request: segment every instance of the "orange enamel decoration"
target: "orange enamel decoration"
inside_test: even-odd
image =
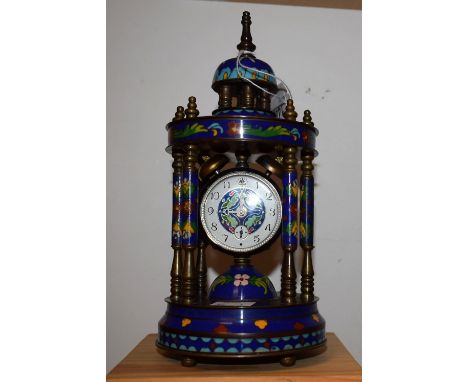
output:
[[[259,328],[263,330],[268,324],[267,320],[256,320],[254,324]]]

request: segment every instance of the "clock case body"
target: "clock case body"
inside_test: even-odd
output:
[[[187,109],[179,107],[173,120],[167,124],[168,140],[167,152],[174,157],[173,227],[172,232],[173,263],[171,271],[171,296],[165,299],[168,308],[158,324],[158,338],[156,344],[160,352],[169,357],[180,359],[183,366],[194,366],[197,362],[234,363],[280,362],[284,366],[292,366],[297,359],[322,353],[326,348],[325,321],[316,308],[318,299],[313,292],[312,242],[313,210],[313,180],[311,159],[309,167],[302,165],[301,177],[298,176],[297,158],[311,158],[316,157],[315,142],[318,132],[310,118],[310,112],[304,114],[303,122],[297,121],[292,101],[287,105],[282,117],[270,109],[270,99],[239,77],[238,69],[232,59],[224,62],[216,70],[212,87],[220,96],[218,107],[210,116],[199,116],[194,97],[190,97]],[[280,175],[281,189],[272,181],[282,197],[282,223],[275,239],[280,235],[285,257],[281,269],[281,289],[277,292],[267,276],[259,274],[250,263],[249,257],[260,251],[269,251],[272,240],[251,254],[242,255],[224,252],[233,255],[234,264],[225,274],[226,280],[217,283],[218,277],[208,290],[207,284],[205,247],[210,244],[206,239],[200,220],[198,203],[207,187],[217,178],[227,173],[247,168],[235,168],[200,179],[198,175],[198,166],[203,166],[204,158],[210,158],[232,152],[246,164],[250,155],[262,154],[283,158],[284,174]],[[248,54],[245,62],[256,69],[244,71],[242,76],[273,92],[279,91],[270,65]],[[245,11],[242,20],[243,29],[240,46],[253,52],[250,33],[250,15]],[[301,274],[301,293],[296,293],[296,277],[293,258],[303,262]],[[254,71],[260,68],[267,73],[261,77]],[[226,287],[226,291],[216,292],[217,288]],[[301,205],[300,215],[298,210],[299,198]],[[260,172],[251,168],[246,171]]]

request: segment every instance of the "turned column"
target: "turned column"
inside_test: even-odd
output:
[[[282,238],[282,246],[284,253],[283,262],[281,272],[281,297],[284,302],[289,303],[294,303],[296,296],[296,273],[294,263],[294,253],[297,247],[298,221],[297,216],[298,190],[296,165],[297,161],[296,157],[297,147],[290,146],[284,148],[283,155],[283,163],[284,171],[282,179],[283,188],[282,201],[283,205]],[[296,120],[297,114],[294,109],[292,100],[288,100],[286,110],[283,115],[286,120]]]
[[[199,185],[197,167],[196,168],[199,151],[197,145],[189,144],[184,146],[183,169],[183,177],[182,188],[184,220],[182,231],[182,244],[185,254],[182,278],[182,298],[184,303],[191,303],[195,298],[197,293],[196,286],[195,259],[195,253],[198,246],[198,193]],[[189,102],[185,114],[187,118],[194,118],[200,113],[197,109],[196,101],[195,97],[189,97]]]
[[[219,99],[218,104],[219,108],[227,108],[232,107],[232,97],[231,86],[229,85],[222,85],[219,91]]]
[[[183,225],[182,202],[182,189],[183,155],[182,150],[178,147],[174,147],[172,151],[173,163],[173,187],[172,210],[172,234],[171,245],[173,249],[173,258],[171,270],[170,298],[175,301],[180,300],[182,293],[182,272],[183,268],[182,249],[182,229]],[[184,109],[182,106],[178,106],[173,121],[183,120],[184,116]]]
[[[300,244],[304,252],[301,274],[301,298],[306,302],[314,300],[314,272],[312,259],[313,241],[314,202],[314,190],[313,163],[314,153],[312,149],[303,149],[301,154],[302,162],[302,168],[300,199]],[[307,124],[313,129],[313,125],[309,110],[305,110],[303,122]]]

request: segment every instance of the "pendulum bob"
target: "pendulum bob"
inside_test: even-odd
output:
[[[209,300],[215,303],[218,301],[257,301],[277,298],[277,294],[275,289],[268,277],[256,271],[252,265],[232,265],[229,270],[216,278],[210,287],[209,294]]]

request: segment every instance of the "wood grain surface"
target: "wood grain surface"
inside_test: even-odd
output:
[[[339,340],[334,333],[327,333],[327,351],[315,357],[298,360],[294,367],[283,367],[277,363],[250,365],[228,365],[198,364],[194,367],[182,367],[179,361],[167,358],[158,353],[155,347],[156,335],[152,334],[145,337],[107,376],[107,381],[124,382],[136,381],[141,382],[181,381],[192,382],[208,382],[212,381],[223,382],[266,382],[270,381],[285,382],[352,381],[361,381],[361,368]]]

